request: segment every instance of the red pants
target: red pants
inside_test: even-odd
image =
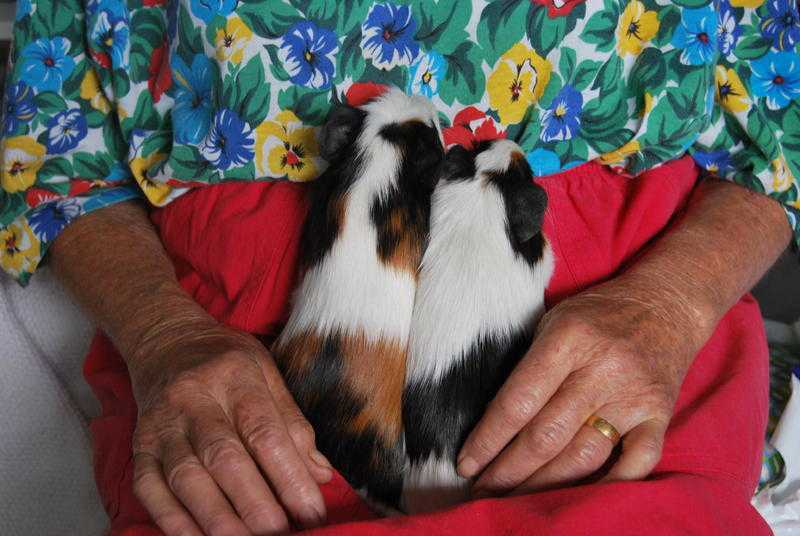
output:
[[[666,440],[663,457],[653,474],[645,481],[588,485],[513,498],[481,500],[433,515],[375,520],[339,476],[323,488],[331,523],[345,523],[318,530],[316,534],[640,534],[754,535],[771,533],[749,501],[758,480],[768,400],[767,349],[757,304],[747,295],[727,314],[688,372]],[[298,234],[305,209],[304,186],[285,183],[239,183],[197,189],[152,216],[185,289],[217,319],[243,330],[264,333],[275,332],[287,316],[287,300],[293,284]],[[557,265],[548,293],[549,305],[611,276],[666,226],[685,204],[698,176],[690,158],[684,158],[633,179],[622,178],[593,162],[540,181],[550,195],[545,230],[554,246]],[[102,404],[102,415],[92,423],[97,483],[115,535],[160,535],[132,493],[131,437],[137,414],[125,365],[107,340],[99,335],[93,343],[84,371]]]

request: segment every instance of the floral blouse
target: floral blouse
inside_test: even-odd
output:
[[[707,173],[737,182],[781,201],[800,240],[800,50],[800,14],[793,0],[18,0],[11,62],[1,119],[0,266],[25,284],[55,238],[75,218],[99,208],[141,196],[161,207],[191,188],[233,180],[313,180],[327,165],[319,156],[315,133],[331,106],[375,84],[395,85],[431,99],[440,111],[448,145],[505,136],[522,145],[536,175],[551,174],[596,158],[630,177],[688,152]]]

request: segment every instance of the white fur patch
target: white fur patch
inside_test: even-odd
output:
[[[517,256],[510,243],[506,231],[506,215],[504,199],[497,188],[481,180],[443,181],[438,184],[433,196],[430,241],[423,258],[411,329],[407,382],[424,379],[438,380],[469,350],[470,346],[485,336],[510,337],[526,329],[531,329],[544,308],[544,291],[552,274],[554,262],[549,244],[545,246],[542,260],[533,267]],[[520,150],[511,142],[494,143],[493,148],[479,155],[476,161],[478,173],[507,170],[512,150]]]
[[[453,505],[464,502],[469,499],[469,481],[461,477],[457,474],[452,461],[438,458],[432,455],[424,463],[412,465],[406,472],[401,499],[401,508],[406,512],[415,514],[440,510]]]

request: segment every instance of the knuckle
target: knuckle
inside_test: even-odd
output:
[[[170,488],[175,489],[178,484],[185,483],[190,486],[192,482],[198,478],[202,473],[202,468],[198,459],[193,456],[187,455],[177,460],[170,466],[165,468],[165,476]]]
[[[575,457],[575,464],[581,468],[592,468],[602,463],[607,455],[607,449],[598,439],[592,438],[586,441],[577,451]]]
[[[149,492],[158,481],[158,476],[151,471],[141,469],[141,466],[134,464],[134,473],[132,483],[133,491],[136,497],[140,499],[147,496]]]
[[[662,442],[656,438],[652,437],[650,438],[642,439],[638,450],[643,464],[649,467],[655,466],[660,460],[662,452]]]
[[[498,408],[502,421],[503,427],[516,431],[520,428],[532,417],[534,409],[534,401],[532,397],[514,394],[503,397],[498,400]]]
[[[230,514],[226,513],[217,513],[219,514],[210,515],[206,527],[209,536],[229,536],[240,535],[243,533],[238,530],[237,524]]]
[[[176,511],[171,510],[153,515],[153,520],[163,532],[169,536],[181,536],[192,533],[193,528],[184,515]]]
[[[244,460],[244,452],[238,441],[230,437],[221,437],[212,441],[200,449],[203,465],[212,471],[223,470],[234,470],[238,468]]]
[[[276,451],[282,450],[285,446],[286,437],[283,430],[276,424],[268,422],[260,422],[244,430],[243,437],[245,443],[255,450]]]
[[[560,451],[568,439],[566,426],[557,420],[543,424],[539,429],[528,434],[526,443],[529,449],[535,454],[545,456],[550,456],[555,454]]]
[[[298,419],[288,424],[288,430],[290,435],[296,444],[303,445],[314,445],[316,438],[314,429],[310,423],[304,419],[298,417]]]

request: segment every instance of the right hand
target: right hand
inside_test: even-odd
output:
[[[268,351],[254,337],[217,324],[184,330],[180,338],[147,350],[146,341],[137,351],[137,358],[128,360],[139,416],[133,442],[134,466],[134,493],[167,536],[274,534],[288,532],[290,520],[302,527],[310,528],[324,523],[326,512],[319,485],[332,479],[332,469],[325,457],[316,450],[313,430],[291,397]]]

